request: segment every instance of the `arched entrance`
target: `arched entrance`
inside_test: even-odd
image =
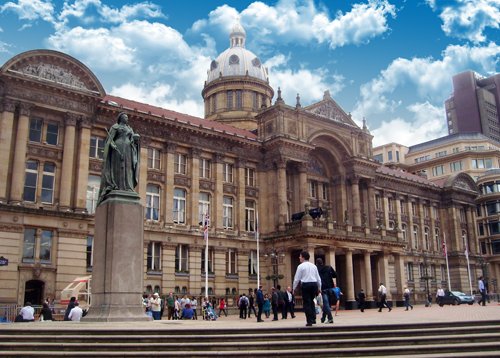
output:
[[[25,293],[24,300],[23,304],[26,304],[26,302],[30,302],[34,305],[41,305],[43,301],[44,282],[39,280],[31,280],[26,282],[25,287]]]

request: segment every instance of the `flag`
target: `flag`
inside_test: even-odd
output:
[[[205,242],[208,238],[208,229],[210,220],[209,217],[209,213],[207,212],[205,216],[205,220],[204,233],[204,240]]]
[[[465,255],[468,261],[469,258],[469,255],[467,245],[467,238],[465,235],[464,239]]]
[[[258,212],[256,212],[255,227],[255,239],[257,240],[259,239],[258,224]]]
[[[446,241],[446,239],[444,235],[443,242],[443,252],[445,257],[447,256]]]

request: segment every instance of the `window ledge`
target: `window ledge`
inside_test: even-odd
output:
[[[149,271],[148,269],[147,274],[150,275],[163,275],[163,272],[161,271]]]
[[[215,274],[213,274],[209,273],[208,276],[210,278],[215,278]],[[206,274],[205,273],[201,273],[201,277],[206,277]]]
[[[252,280],[257,280],[258,276],[257,278],[257,275],[249,275],[249,279]]]
[[[239,275],[237,274],[227,274],[226,272],[226,278],[234,279],[238,279],[239,277]],[[210,277],[210,274],[209,275]]]
[[[190,275],[190,273],[180,272],[175,272],[175,276],[189,277]]]

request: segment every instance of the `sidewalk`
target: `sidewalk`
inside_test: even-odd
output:
[[[413,310],[405,311],[405,307],[396,307],[390,312],[386,308],[380,313],[376,309],[366,310],[362,314],[359,310],[351,311],[339,311],[339,316],[334,317],[334,324],[321,324],[319,314],[317,320],[317,326],[332,327],[395,324],[408,324],[434,322],[454,322],[500,320],[500,305],[495,301],[483,307],[476,304],[472,305],[448,306],[440,307],[436,305],[427,308],[422,305],[414,306]],[[284,320],[272,321],[270,317],[262,323],[257,323],[254,315],[251,319],[240,320],[237,314],[220,317],[217,321],[191,320],[181,320],[171,321],[164,319],[160,321],[142,322],[118,322],[100,323],[74,322],[58,322],[10,323],[0,324],[0,330],[19,329],[26,328],[33,329],[34,325],[41,330],[46,329],[52,329],[65,326],[73,329],[77,326],[83,330],[88,329],[118,329],[122,328],[126,329],[163,330],[182,328],[183,329],[198,329],[202,327],[222,329],[238,329],[264,327],[268,329],[272,327],[302,327],[306,324],[304,312],[297,312],[294,320],[288,314],[288,319]]]

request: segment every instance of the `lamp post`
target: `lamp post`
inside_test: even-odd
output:
[[[270,247],[265,249],[264,258],[266,259],[271,258],[272,272],[273,273],[265,277],[269,280],[272,279],[273,281],[273,285],[275,286],[279,283],[279,279],[281,279],[285,276],[279,273],[279,267],[280,259],[282,262],[285,256],[285,247]]]
[[[421,256],[424,264],[425,270],[425,276],[421,276],[420,280],[425,280],[426,282],[426,300],[429,296],[429,280],[431,280],[435,278],[433,276],[429,276],[428,271],[428,264],[430,261],[429,257],[424,253],[422,253]]]

